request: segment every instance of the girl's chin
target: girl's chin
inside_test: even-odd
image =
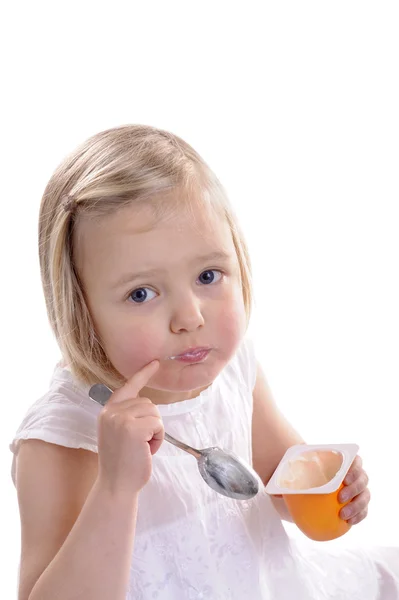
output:
[[[209,387],[217,376],[219,371],[214,373],[209,370],[206,373],[205,370],[194,368],[190,368],[189,372],[181,373],[179,377],[161,377],[153,382],[150,383],[149,387],[156,390],[174,393],[189,393],[195,391],[201,391]]]

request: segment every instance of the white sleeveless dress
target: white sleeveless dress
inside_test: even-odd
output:
[[[223,497],[212,490],[203,482],[193,457],[165,442],[154,457],[152,477],[140,494],[138,517],[127,600],[325,600],[399,600],[399,549],[381,549],[374,552],[358,551],[329,552],[324,544],[315,544],[305,555],[287,535],[277,512],[263,488],[255,498],[244,502]],[[252,393],[256,375],[256,361],[251,343],[246,339],[235,356],[219,375],[210,387],[194,399],[159,407],[167,432],[197,448],[217,445],[237,454],[251,464]],[[54,372],[49,391],[29,409],[9,447],[13,453],[12,476],[15,484],[15,461],[21,439],[34,438],[72,448],[81,448],[97,452],[97,418],[102,408],[88,397],[88,388],[76,382],[69,370],[58,365]]]

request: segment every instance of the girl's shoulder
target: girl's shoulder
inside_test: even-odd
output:
[[[22,440],[36,439],[71,448],[80,448],[97,452],[97,418],[101,408],[88,397],[87,390],[82,386],[77,385],[70,371],[59,363],[54,370],[47,392],[29,407],[9,445],[10,450],[13,454],[12,477],[15,484],[15,463]]]

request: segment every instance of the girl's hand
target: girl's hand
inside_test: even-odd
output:
[[[158,408],[148,398],[140,397],[139,392],[144,387],[159,368],[159,361],[153,361],[145,366],[126,382],[124,386],[114,392],[101,412],[98,419],[98,452],[99,468],[98,479],[112,492],[121,491],[133,494],[137,493],[143,488],[150,478],[152,470],[152,455],[156,453],[164,439],[164,426]]]
[[[341,519],[345,520],[352,525],[360,522],[368,515],[368,505],[370,501],[370,492],[367,486],[369,479],[362,467],[362,459],[357,455],[344,480],[344,486],[339,495],[338,500],[342,503],[351,500],[346,506],[341,509],[340,514]]]

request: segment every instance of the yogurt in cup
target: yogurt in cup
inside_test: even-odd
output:
[[[338,501],[338,494],[344,485],[343,481],[358,452],[359,448],[356,444],[343,444],[309,445],[302,444],[293,446],[288,449],[266,487],[266,492],[271,495],[282,495],[294,522],[303,533],[312,540],[325,541],[337,538],[345,534],[352,527],[339,516],[340,509],[348,502],[343,504]]]

